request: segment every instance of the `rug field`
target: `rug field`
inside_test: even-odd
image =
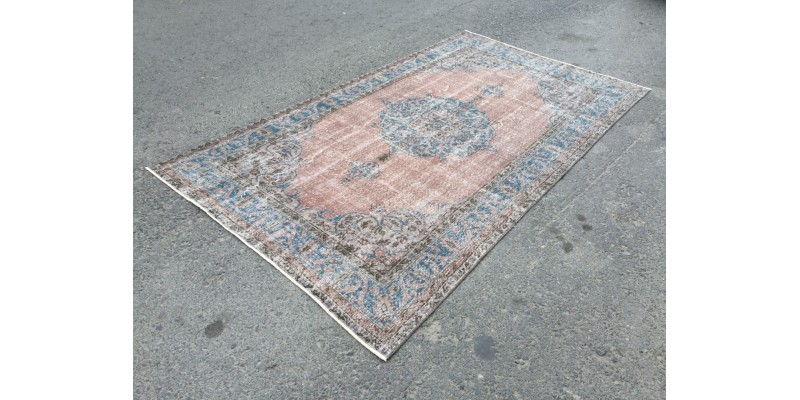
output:
[[[319,96],[147,170],[201,209],[260,255],[305,292],[365,347],[386,361],[511,228],[625,112],[649,92],[646,88],[543,57],[471,32],[464,32]]]

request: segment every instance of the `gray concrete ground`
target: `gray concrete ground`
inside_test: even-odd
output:
[[[288,1],[134,0],[134,392],[137,399],[206,398],[483,398],[646,399],[665,398],[665,2],[660,0],[510,1],[473,0],[362,2],[332,0]],[[143,169],[432,44],[465,28],[534,52],[653,88],[512,230],[393,357],[385,364],[362,347],[298,288],[203,213]]]

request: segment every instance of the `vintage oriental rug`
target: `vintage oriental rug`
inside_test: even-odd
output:
[[[150,171],[238,237],[301,288],[362,344],[383,360],[391,356],[500,239],[624,113],[648,92],[646,88],[549,59],[470,32],[464,32],[322,95],[161,164]]]

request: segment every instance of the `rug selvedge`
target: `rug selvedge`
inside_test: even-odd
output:
[[[370,348],[385,359],[392,354],[520,217],[556,182],[621,115],[646,94],[647,89],[528,53],[487,38],[465,32],[285,113],[156,167],[157,174],[252,246],[321,302],[324,307]],[[304,160],[304,147],[316,140],[314,128],[329,121],[324,119],[355,103],[365,110],[377,107],[376,93],[391,92],[391,86],[422,73],[448,82],[481,74],[488,80],[525,74],[536,84],[536,96],[543,100],[548,123],[538,139],[517,153],[488,179],[468,187],[469,194],[453,200],[446,194],[403,208],[378,206],[346,212],[303,206],[307,198],[296,183],[305,178],[314,191],[317,176],[306,174],[310,160]],[[482,107],[506,100],[514,85],[505,83],[479,85],[463,99],[425,95],[380,100],[383,106],[364,130],[371,132],[390,149],[370,152],[370,158],[333,161],[316,171],[339,173],[334,184],[351,191],[396,176],[399,157],[415,157],[444,172],[471,156],[491,157],[496,128]],[[338,202],[332,206],[347,209],[347,202]],[[320,205],[331,199],[319,198]]]

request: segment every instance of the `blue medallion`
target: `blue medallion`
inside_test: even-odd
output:
[[[389,144],[394,152],[404,152],[419,157],[465,157],[479,150],[492,149],[489,143],[495,134],[486,113],[478,108],[472,100],[466,102],[451,98],[440,98],[428,96],[423,98],[409,98],[394,102],[387,102],[387,107],[381,112],[380,135]]]

